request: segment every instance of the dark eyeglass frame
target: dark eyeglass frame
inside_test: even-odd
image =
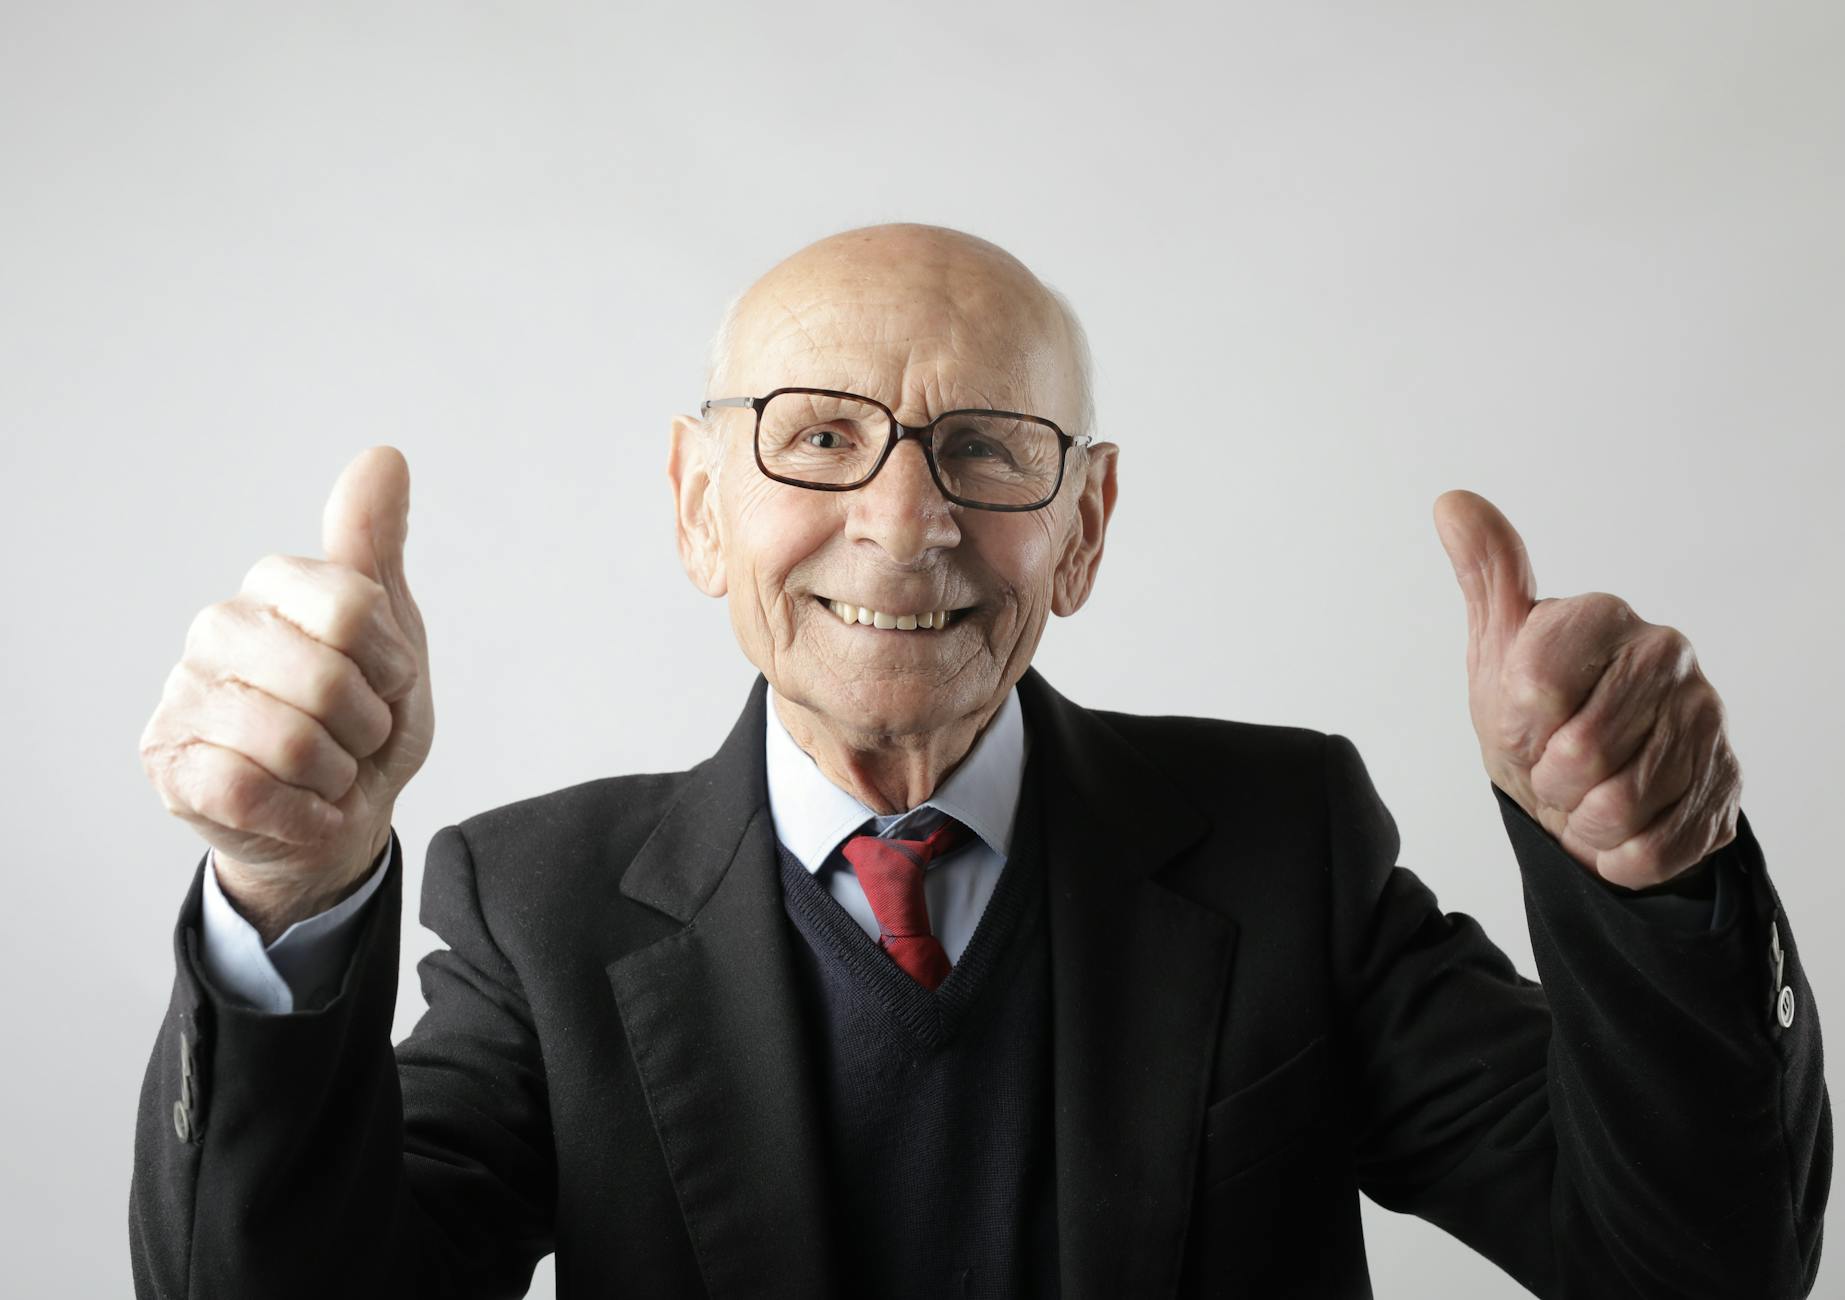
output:
[[[903,425],[888,406],[874,398],[844,391],[807,387],[781,387],[759,397],[734,397],[703,400],[700,407],[701,420],[714,408],[752,409],[756,422],[752,437],[754,458],[759,471],[772,481],[817,491],[849,491],[862,487],[876,476],[899,443],[907,439],[917,440],[937,489],[949,501],[967,508],[1005,512],[1022,512],[1042,509],[1054,501],[1061,486],[1068,452],[1072,446],[1088,446],[1093,439],[1089,434],[1069,435],[1050,419],[1019,412],[966,407],[941,413],[922,426]],[[771,399],[784,394],[827,396],[859,401],[883,410],[891,428],[885,447],[870,470],[856,482],[844,484],[819,484],[775,474],[764,464],[760,450],[761,413]],[[1046,497],[1034,504],[1004,505],[975,501],[955,494],[945,486],[934,456],[931,433],[941,421],[967,414],[1029,420],[1048,427],[1058,436],[1060,447],[1056,480]]]

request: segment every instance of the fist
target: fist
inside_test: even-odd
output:
[[[214,849],[220,887],[272,939],[291,920],[325,909],[366,871],[387,842],[396,796],[425,762],[434,728],[425,627],[405,580],[403,560],[409,501],[408,464],[395,448],[377,445],[355,457],[337,480],[323,513],[323,559],[269,555],[250,568],[237,595],[200,610],[139,743],[143,765],[166,810],[190,823]]]
[[[1539,600],[1524,541],[1494,505],[1471,491],[1445,492],[1434,505],[1436,527],[1467,602],[1469,709],[1492,782],[1551,834],[1572,857],[1606,881],[1632,890],[1663,883],[1735,839],[1741,788],[1740,767],[1728,741],[1724,706],[1699,667],[1689,641],[1677,629],[1645,622],[1620,598],[1601,592]]]

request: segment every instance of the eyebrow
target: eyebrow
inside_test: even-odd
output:
[[[817,380],[804,379],[774,384],[763,390],[764,394],[777,388],[819,388],[850,393],[877,400],[893,411],[900,410],[900,403],[891,401],[887,396],[851,381],[843,381],[836,375]],[[924,412],[924,423],[950,410],[1008,410],[1029,412],[1028,407],[983,399],[964,399],[941,407],[939,411],[932,408]]]

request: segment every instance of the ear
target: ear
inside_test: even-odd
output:
[[[714,449],[698,418],[683,414],[673,418],[667,472],[674,498],[678,550],[683,566],[694,585],[708,596],[723,597],[727,592],[716,484],[705,457]]]
[[[1102,442],[1086,447],[1086,473],[1077,495],[1077,517],[1058,562],[1053,583],[1052,612],[1061,617],[1070,616],[1082,607],[1092,590],[1103,552],[1104,534],[1116,503],[1118,444]]]

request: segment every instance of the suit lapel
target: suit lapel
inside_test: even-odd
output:
[[[681,922],[685,927],[608,964],[607,972],[705,1284],[711,1295],[821,1297],[831,1294],[829,1225],[812,1063],[802,1021],[791,944],[797,940],[784,916],[764,770],[766,682],[760,675],[742,715],[720,751],[692,771],[680,796],[642,847],[622,878],[622,893]]]
[[[1236,923],[1162,885],[1153,874],[1202,835],[1209,825],[1199,811],[1176,796],[1170,781],[1095,714],[1062,698],[1033,668],[1019,683],[1043,795],[1051,947],[1055,1140],[1062,1293],[1068,1300],[1172,1293],[1190,1215],[1211,1063],[1237,939]]]

